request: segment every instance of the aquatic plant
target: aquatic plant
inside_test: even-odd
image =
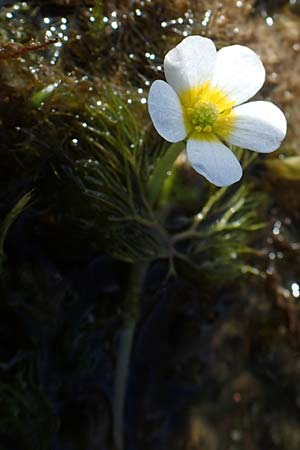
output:
[[[299,252],[296,232],[282,241],[283,234],[291,232],[285,212],[269,212],[268,207],[279,201],[268,193],[281,189],[276,176],[296,180],[298,163],[295,159],[265,161],[254,153],[231,147],[245,172],[244,181],[218,190],[192,170],[185,157],[185,143],[168,144],[154,131],[147,112],[147,93],[152,81],[162,75],[162,56],[189,33],[211,36],[218,47],[239,42],[257,49],[261,43],[244,37],[256,34],[256,25],[268,36],[262,43],[281,42],[282,32],[273,33],[251,2],[210,2],[170,1],[86,2],[55,0],[46,2],[17,3],[0,11],[3,42],[1,54],[1,166],[1,286],[2,345],[0,397],[7,413],[0,420],[0,437],[8,448],[51,448],[55,447],[112,448],[110,412],[114,406],[114,438],[117,447],[146,448],[182,448],[181,424],[187,425],[194,446],[200,447],[195,438],[193,416],[208,441],[207,448],[217,447],[217,434],[200,413],[185,411],[187,403],[198,400],[220,426],[222,439],[230,447],[231,431],[240,427],[239,401],[258,395],[261,384],[271,399],[278,387],[271,376],[276,372],[289,387],[297,417],[298,383],[291,364],[294,352],[287,344],[279,355],[275,351],[290,339],[289,330],[297,330],[297,306],[294,297],[282,288],[287,279],[277,277],[288,253],[296,265]],[[290,98],[281,91],[283,83],[274,78],[274,58],[268,58],[269,81],[262,95],[285,107]],[[263,398],[248,415],[260,432],[251,440],[264,448],[272,447],[259,441],[269,425],[263,427],[261,419],[271,405]],[[201,108],[185,121],[208,132],[216,112]],[[163,407],[150,416],[138,403],[153,397]],[[272,423],[281,423],[275,442],[287,442],[290,428],[276,416]],[[282,200],[281,208],[294,219],[291,202]],[[157,383],[162,365],[171,384]],[[176,384],[176,379],[189,383],[189,393]],[[252,364],[262,378],[253,382]],[[298,276],[295,268],[292,281],[295,294]],[[226,417],[228,433],[224,431],[220,416]],[[282,214],[282,226],[278,226],[278,214]],[[289,55],[295,55],[291,42]],[[267,2],[257,2],[262,9]],[[218,412],[213,410],[217,398]],[[169,339],[171,348],[165,353]],[[277,98],[270,86],[275,86]]]
[[[192,248],[201,248],[203,244],[197,242],[202,236],[198,229],[199,223],[203,221],[210,209],[226,192],[225,187],[239,180],[242,174],[241,166],[235,156],[221,141],[227,140],[233,144],[241,144],[249,149],[264,152],[271,152],[278,148],[286,133],[286,120],[283,113],[274,104],[267,102],[258,102],[237,106],[252,97],[262,85],[265,77],[265,70],[257,55],[250,49],[240,46],[227,47],[216,53],[216,48],[211,40],[198,36],[192,36],[185,39],[173,50],[166,54],[164,65],[168,84],[163,81],[155,81],[149,90],[149,112],[156,129],[167,141],[177,143],[187,137],[187,157],[193,167],[210,181],[225,190],[216,192],[195,218],[190,229],[173,236],[170,242],[159,221],[153,220],[152,225],[160,235],[160,245],[163,250],[165,241],[166,249],[161,255],[170,258],[170,274],[174,270],[173,259],[177,252],[177,244],[181,241],[192,241]],[[129,311],[129,318],[120,349],[119,362],[117,366],[116,385],[114,435],[117,449],[123,449],[122,427],[126,379],[131,347],[138,314],[138,300],[141,294],[141,287],[145,274],[146,266],[138,262],[133,269],[127,300]],[[142,198],[149,196],[149,209],[159,203],[159,194],[167,173],[182,150],[182,145],[175,145],[170,147],[157,164],[149,184]],[[240,198],[224,215],[215,229],[225,231],[228,223],[245,202]],[[191,254],[184,257],[188,265],[192,258]],[[207,234],[213,233],[215,226],[211,225]],[[130,192],[129,185],[125,192]]]

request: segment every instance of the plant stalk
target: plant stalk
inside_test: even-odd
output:
[[[113,410],[113,439],[116,450],[124,450],[124,414],[126,395],[127,382],[128,378],[130,361],[133,345],[135,331],[137,322],[139,318],[140,302],[147,265],[145,262],[137,262],[132,265],[129,278],[127,292],[125,299],[125,306],[124,328],[121,335],[117,358],[116,367],[114,387]]]
[[[167,175],[167,172],[172,169],[173,164],[183,149],[184,147],[184,142],[180,142],[170,145],[170,146],[164,155],[159,161],[153,172],[148,185],[149,199],[150,204],[153,205],[157,202]]]

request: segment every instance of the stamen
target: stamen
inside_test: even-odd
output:
[[[202,132],[211,133],[213,130],[213,126],[218,117],[219,113],[217,106],[211,103],[198,102],[194,108],[187,108],[187,113],[189,116],[192,124],[197,132]]]
[[[233,109],[235,103],[229,99],[225,93],[218,89],[211,87],[210,82],[206,82],[201,85],[188,89],[180,95],[180,100],[182,107],[184,120],[187,133],[192,135],[196,138],[212,139],[218,136],[225,138],[230,134],[234,123],[235,117]]]

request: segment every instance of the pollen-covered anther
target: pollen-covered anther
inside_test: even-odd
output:
[[[211,133],[213,130],[213,126],[216,121],[218,117],[218,109],[216,105],[211,103],[198,102],[194,108],[188,108],[187,112],[190,117],[191,122],[195,129],[198,133],[202,132]]]

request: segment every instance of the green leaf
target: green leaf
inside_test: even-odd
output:
[[[62,82],[58,81],[57,82],[50,84],[34,94],[31,98],[31,103],[33,107],[38,107],[50,97],[60,84]]]

